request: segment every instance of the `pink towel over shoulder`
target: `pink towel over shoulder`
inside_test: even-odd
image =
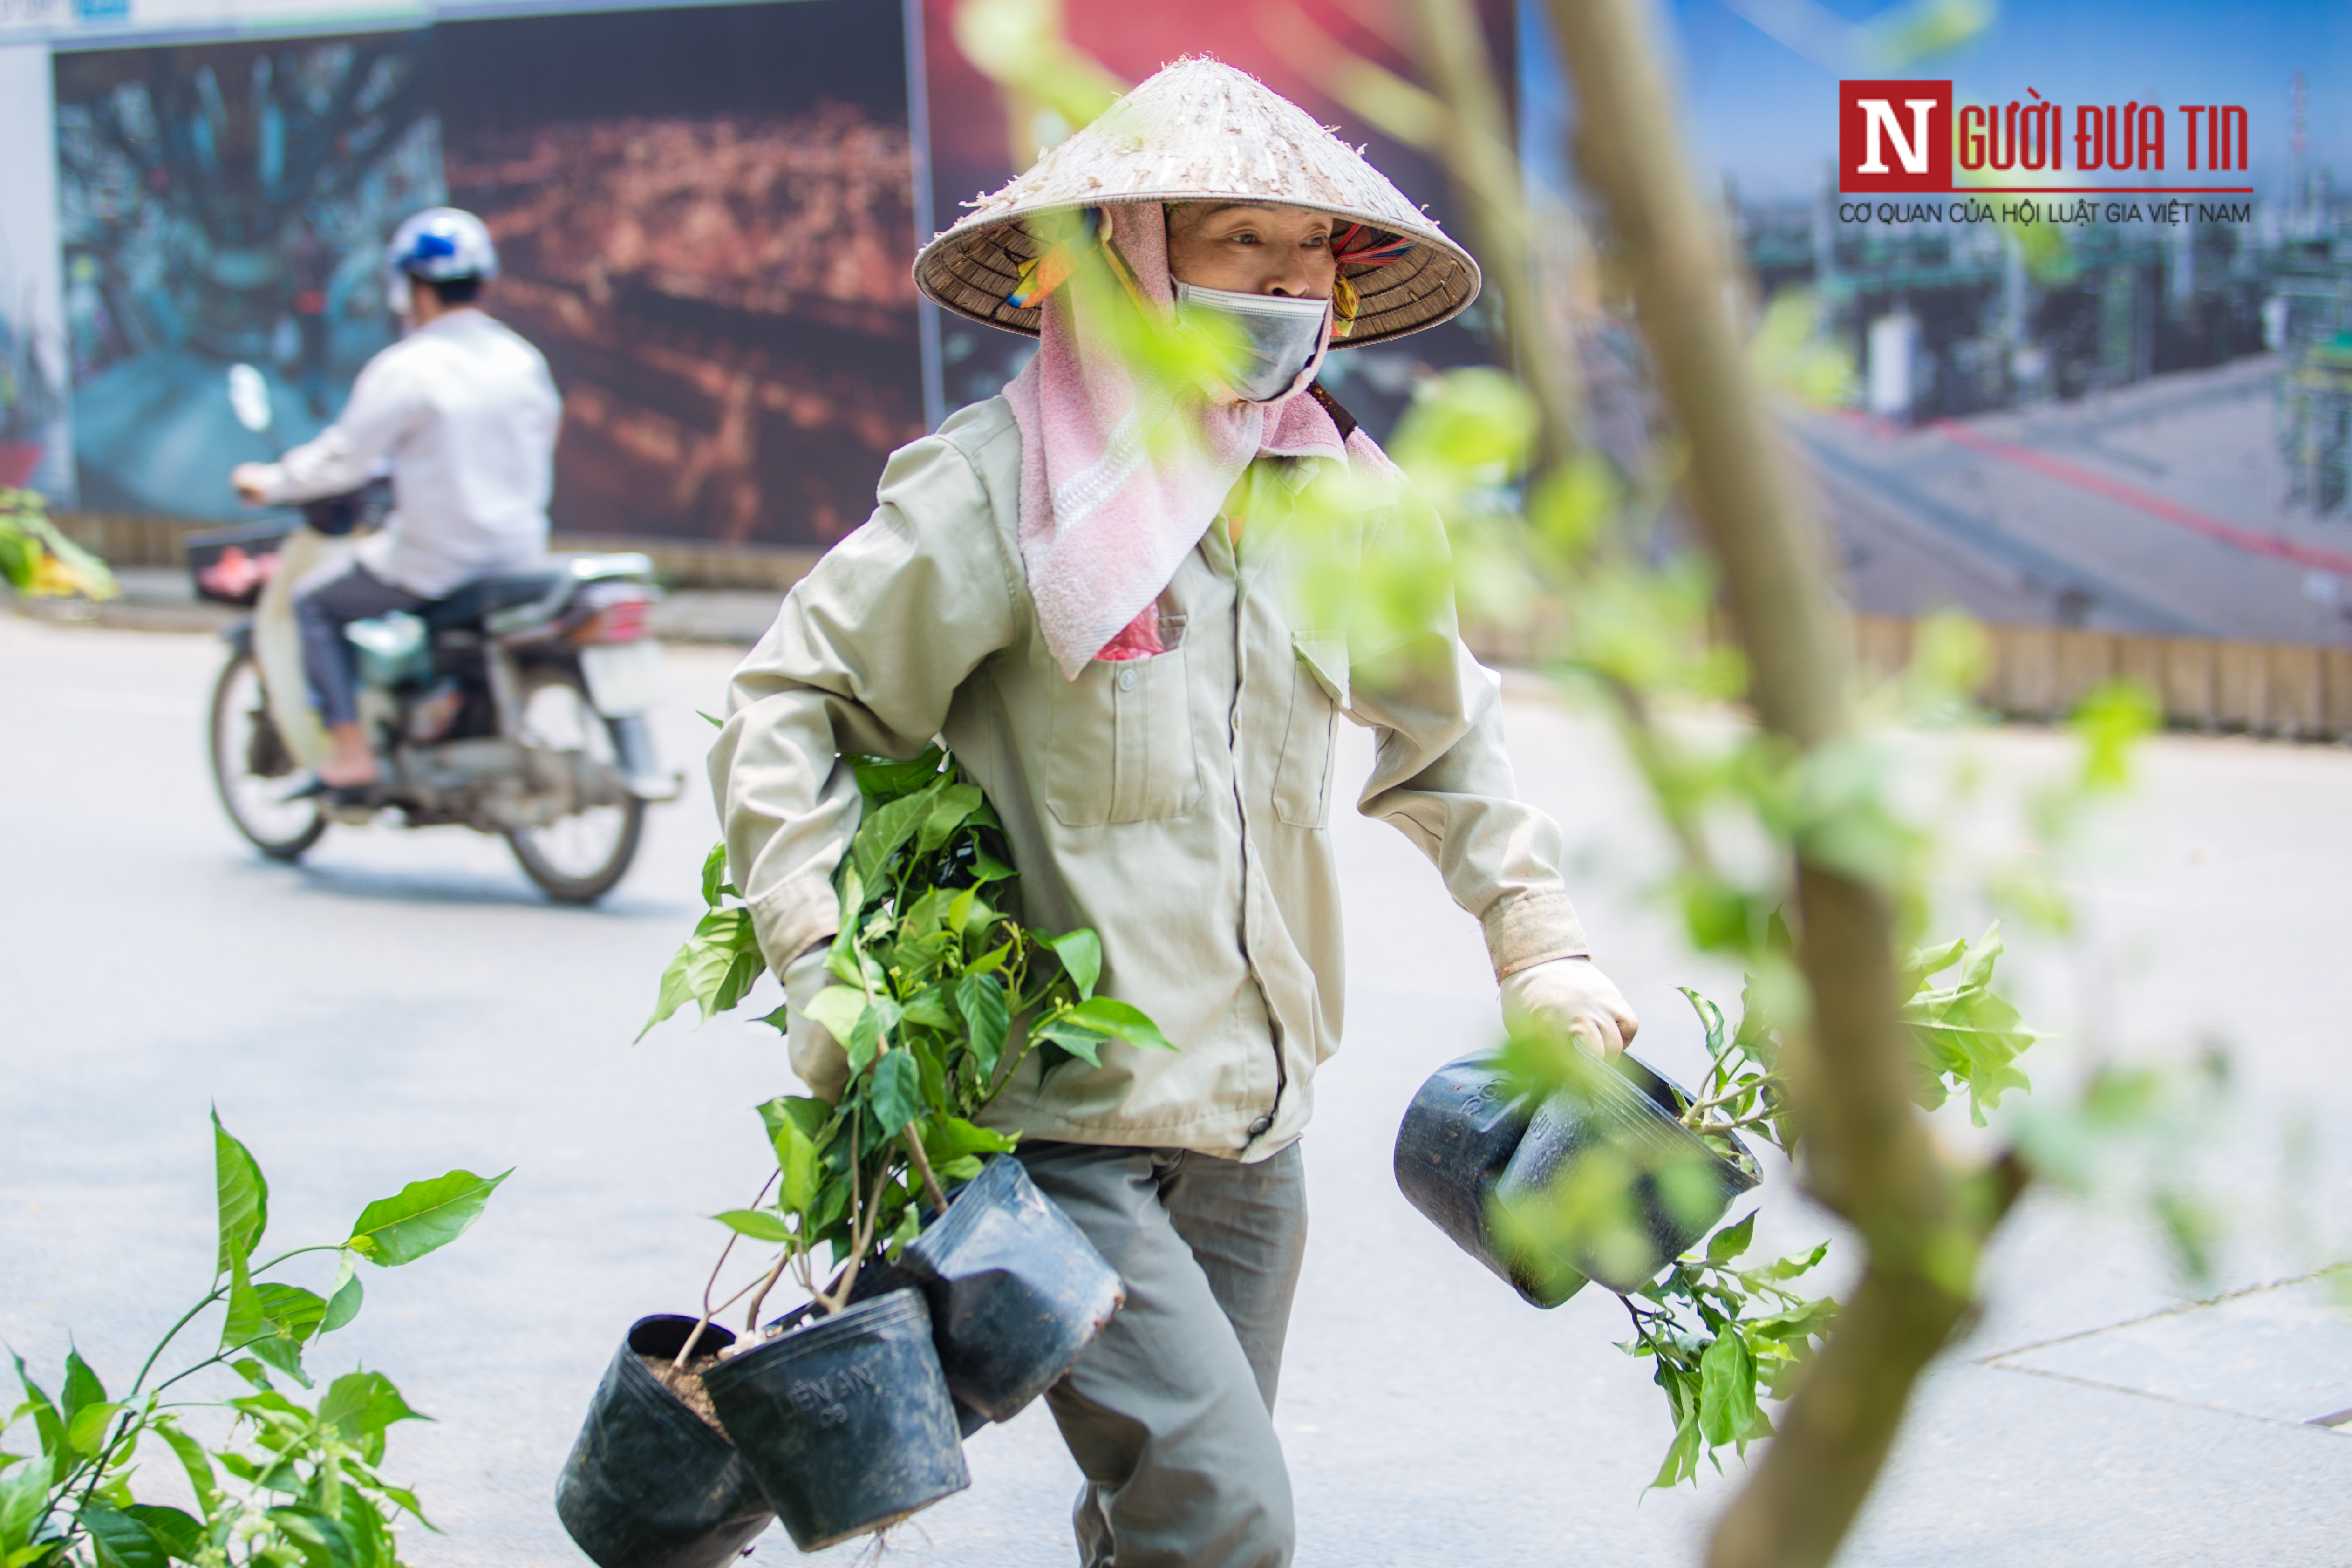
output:
[[[1383,452],[1360,429],[1344,443],[1330,415],[1305,391],[1320,367],[1322,350],[1285,398],[1268,405],[1221,400],[1139,379],[1092,314],[1107,306],[1099,290],[1060,289],[1043,313],[1040,350],[1005,389],[1023,439],[1018,533],[1031,593],[1047,646],[1066,679],[1076,679],[1094,658],[1135,658],[1160,652],[1156,600],[1217,516],[1231,488],[1257,456],[1318,457],[1392,471]],[[1162,208],[1157,203],[1106,206],[1106,239],[1117,246],[1149,304],[1173,312]]]

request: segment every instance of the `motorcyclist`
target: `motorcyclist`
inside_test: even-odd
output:
[[[479,308],[481,289],[499,271],[495,246],[480,219],[457,208],[439,207],[418,213],[399,225],[384,253],[386,301],[403,322],[404,335],[362,369],[338,422],[272,464],[239,464],[230,478],[240,497],[253,506],[299,502],[350,491],[388,469],[396,504],[384,528],[360,542],[352,563],[315,574],[298,587],[295,603],[305,669],[332,750],[315,771],[320,786],[362,790],[380,779],[379,761],[357,718],[355,669],[343,628],[351,622],[422,607],[486,574],[530,565],[544,556],[561,403],[543,357],[532,345]]]

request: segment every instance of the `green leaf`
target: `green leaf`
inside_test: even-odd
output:
[[[0,1554],[22,1550],[44,1522],[46,1505],[56,1473],[47,1457],[18,1464],[0,1473]]]
[[[1714,1263],[1725,1263],[1739,1258],[1751,1243],[1757,1215],[1756,1210],[1738,1223],[1719,1230],[1708,1242],[1706,1255],[1708,1261]]]
[[[777,1215],[767,1210],[738,1209],[722,1212],[709,1216],[737,1233],[757,1241],[772,1244],[786,1244],[793,1240],[793,1233]]]
[[[205,1528],[200,1521],[178,1508],[152,1504],[132,1504],[121,1511],[144,1527],[172,1559],[194,1563],[207,1542]]]
[[[703,1020],[731,1009],[742,1000],[765,969],[749,909],[714,909],[703,916],[664,973],[655,1009],[636,1037],[639,1041],[655,1026],[673,1015],[689,1000],[696,1004]]]
[[[1094,996],[1079,1003],[1064,1016],[1065,1019],[1108,1037],[1120,1039],[1139,1048],[1173,1051],[1177,1049],[1150,1016],[1128,1003],[1107,997]]]
[[[803,1096],[779,1096],[758,1107],[772,1142],[779,1134],[787,1121],[795,1126],[820,1149],[830,1142],[830,1131],[836,1113],[834,1107],[820,1100]]]
[[[429,1419],[407,1406],[393,1384],[379,1372],[352,1372],[335,1379],[320,1405],[316,1418],[320,1428],[337,1430],[351,1440],[378,1434],[400,1420]]]
[[[971,784],[952,784],[940,791],[930,809],[922,821],[916,852],[921,856],[934,853],[982,805],[982,790]]]
[[[259,1295],[251,1282],[247,1258],[237,1253],[229,1258],[231,1279],[220,1345],[225,1351],[243,1346],[269,1330]]]
[[[121,1404],[101,1401],[81,1406],[68,1425],[68,1444],[70,1449],[85,1457],[94,1457],[100,1453],[114,1418],[126,1407]]]
[[[268,1281],[257,1287],[265,1317],[299,1343],[308,1340],[320,1331],[327,1310],[327,1301],[307,1289]]]
[[[495,1189],[513,1173],[511,1169],[493,1178],[483,1178],[458,1169],[433,1180],[411,1183],[394,1196],[370,1204],[360,1215],[345,1247],[382,1268],[408,1264],[457,1239],[477,1221]]]
[[[955,1022],[947,1012],[943,1000],[945,986],[934,986],[906,1003],[901,1022],[942,1030],[953,1029]]]
[[[992,1082],[1010,1032],[1010,1017],[1003,983],[993,974],[968,973],[960,979],[955,994],[957,1007],[965,1023],[969,1043],[984,1085]]]
[[[356,1568],[398,1568],[394,1540],[381,1505],[355,1486],[345,1487],[339,1518],[352,1544]]]
[[[880,879],[882,869],[903,845],[919,830],[935,803],[936,785],[883,805],[866,815],[852,840],[849,863],[866,888],[874,888]]]
[[[910,761],[898,762],[877,756],[857,755],[844,758],[853,766],[861,795],[869,802],[884,804],[920,790],[938,780],[946,754],[935,745]]]
[[[660,981],[655,1008],[632,1043],[640,1042],[651,1029],[668,1018],[693,998],[691,973],[697,951],[691,940],[678,949],[665,970]]]
[[[293,1377],[305,1388],[312,1387],[312,1381],[302,1363],[300,1343],[272,1326],[268,1332],[250,1341],[247,1346],[253,1355]]]
[[[854,1038],[859,1023],[867,1010],[867,1003],[862,994],[849,985],[832,985],[821,990],[803,1011],[809,1019],[830,1033],[836,1042],[845,1046]]]
[[[1071,1021],[1066,1013],[1044,1019],[1031,1030],[1033,1039],[1056,1047],[1097,1068],[1100,1067],[1099,1049],[1108,1037],[1102,1032]]]
[[[61,1392],[62,1417],[69,1426],[74,1423],[79,1411],[90,1405],[104,1402],[106,1395],[101,1381],[79,1354],[78,1349],[69,1348],[65,1365],[66,1373]]]
[[[736,889],[727,878],[727,846],[723,840],[714,846],[706,857],[701,874],[702,895],[708,907],[716,910],[721,904],[721,895],[738,895]]]
[[[1056,936],[1039,934],[1038,941],[1055,953],[1076,985],[1082,1000],[1091,997],[1101,972],[1102,952],[1099,938],[1093,931],[1082,928]]]
[[[351,1322],[360,1311],[363,1299],[363,1290],[349,1251],[339,1254],[338,1269],[318,1331],[320,1335],[336,1331]]]
[[[1719,1058],[1727,1047],[1727,1025],[1720,1006],[1691,987],[1677,987],[1697,1016],[1705,1032],[1705,1043],[1710,1058]]]
[[[267,1514],[299,1552],[306,1568],[358,1568],[348,1535],[340,1522],[310,1509],[288,1506],[269,1509]]]
[[[1013,879],[1017,876],[1016,870],[984,849],[975,849],[972,861],[971,874],[976,883],[983,885]]]
[[[1685,1479],[1695,1478],[1701,1436],[1696,1414],[1685,1416],[1679,1423],[1664,1459],[1656,1476],[1650,1484],[1653,1489],[1671,1489]]]
[[[1752,1355],[1736,1330],[1727,1325],[1701,1358],[1700,1432],[1710,1447],[1722,1447],[1737,1442],[1752,1425],[1756,1415],[1756,1370]]]
[[[845,1047],[853,1072],[861,1072],[881,1051],[890,1032],[894,1031],[899,1020],[899,1009],[887,995],[877,994],[870,998],[856,1025],[847,1037],[838,1037]]]
[[[218,1215],[218,1244],[216,1276],[230,1272],[233,1259],[248,1259],[265,1230],[267,1222],[268,1186],[257,1164],[244,1145],[223,1128],[216,1109],[211,1113],[215,1133],[215,1163]]]
[[[953,1162],[976,1155],[1009,1152],[1018,1144],[1017,1135],[995,1131],[951,1116],[936,1117],[926,1126],[923,1140],[926,1153],[937,1169]]]
[[[64,1421],[60,1413],[43,1389],[31,1379],[22,1357],[10,1351],[18,1381],[26,1396],[26,1405],[33,1414],[43,1455],[61,1455],[66,1446]]]
[[[818,1182],[818,1149],[794,1119],[787,1116],[771,1139],[780,1170],[779,1207],[803,1215],[814,1201]]]
[[[181,1429],[173,1416],[159,1415],[150,1423],[150,1429],[157,1433],[173,1451],[188,1479],[191,1489],[208,1519],[217,1511],[221,1500],[218,1484],[206,1450],[193,1437]]]
[[[165,1548],[145,1523],[93,1497],[83,1503],[79,1511],[79,1521],[89,1533],[100,1568],[164,1568],[169,1560]]]
[[[920,1070],[910,1051],[900,1049],[885,1054],[875,1064],[871,1071],[872,1085],[868,1102],[877,1125],[877,1139],[893,1138],[921,1112]]]

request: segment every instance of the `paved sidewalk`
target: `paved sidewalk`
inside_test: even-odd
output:
[[[52,1365],[68,1336],[113,1377],[207,1277],[212,1239],[207,1104],[251,1146],[272,1183],[272,1240],[331,1238],[366,1200],[449,1166],[518,1170],[473,1236],[412,1269],[369,1273],[366,1312],[320,1360],[383,1369],[437,1423],[395,1430],[388,1469],[417,1485],[446,1536],[407,1539],[419,1568],[526,1568],[580,1563],[553,1520],[549,1493],[601,1366],[631,1318],[690,1302],[720,1238],[703,1215],[749,1196],[765,1157],[751,1106],[788,1085],[773,1035],[751,1025],[671,1023],[632,1048],[662,962],[698,910],[694,875],[715,828],[700,794],[655,814],[638,869],[597,910],[559,910],[538,900],[499,844],[458,831],[333,830],[299,868],[261,864],[231,836],[204,775],[200,721],[219,654],[209,637],[43,625],[0,615],[0,1341]],[[1335,821],[1351,925],[1348,1047],[1324,1074],[1307,1145],[1315,1224],[1278,1418],[1298,1491],[1307,1567],[1688,1563],[1736,1477],[1644,1497],[1668,1428],[1642,1366],[1614,1351],[1622,1310],[1595,1290],[1547,1315],[1525,1308],[1403,1205],[1387,1168],[1395,1120],[1428,1069],[1491,1037],[1494,995],[1475,928],[1402,837],[1346,816]],[[1993,1310],[1930,1381],[1886,1482],[1843,1561],[1876,1568],[2352,1563],[2352,1433],[2308,1423],[2352,1408],[2352,1321],[2317,1285],[2283,1285],[2187,1311],[2137,1222],[2032,1196],[1997,1245]],[[2237,1081],[2259,1114],[2241,1142],[2248,1189],[2266,1192],[2278,1110],[2301,1106],[2310,1125],[2312,1227],[2352,1237],[2352,1141],[2344,1104],[2352,753],[2236,742],[2167,738],[2148,748],[2149,788],[2085,893],[2085,938],[2014,967],[2033,1016],[2066,1036],[2026,1062],[2053,1089],[2089,1050],[2186,1052],[2217,1031],[2236,1047]],[[1688,1072],[1698,1047],[1678,982],[1731,997],[1737,980],[1690,964],[1642,891],[1662,862],[1596,730],[1514,681],[1508,717],[1525,789],[1567,824],[1580,901],[1605,963],[1646,1019],[1639,1049],[1671,1071]],[[948,1568],[1030,1568],[1071,1561],[1064,1516],[1076,1477],[1042,1411],[971,1443],[974,1487],[893,1534],[880,1561]],[[670,760],[694,772],[732,654],[674,646],[659,731]],[[2247,1223],[2217,1289],[2283,1279],[2314,1260]],[[1996,776],[2054,765],[2056,739],[2018,730],[1979,744]],[[1824,1230],[1776,1177],[1766,1192],[1767,1237],[1794,1245]],[[772,1531],[751,1562],[803,1561]],[[1342,774],[1361,776],[1370,750],[1351,732]]]

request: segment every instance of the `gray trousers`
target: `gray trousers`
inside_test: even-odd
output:
[[[1283,1568],[1291,1562],[1295,1533],[1290,1482],[1270,1417],[1307,1231],[1303,1163],[1297,1144],[1254,1165],[1180,1151],[1024,1142],[1017,1152],[1038,1186],[1062,1207],[1124,1279],[1127,1303],[1046,1399],[1085,1479],[1073,1514],[1080,1558],[1086,1568]]]
[[[330,727],[356,721],[356,679],[354,653],[342,634],[346,625],[398,611],[412,611],[432,601],[378,579],[355,562],[345,570],[329,574],[313,574],[298,586],[294,605],[305,671],[322,721]]]

